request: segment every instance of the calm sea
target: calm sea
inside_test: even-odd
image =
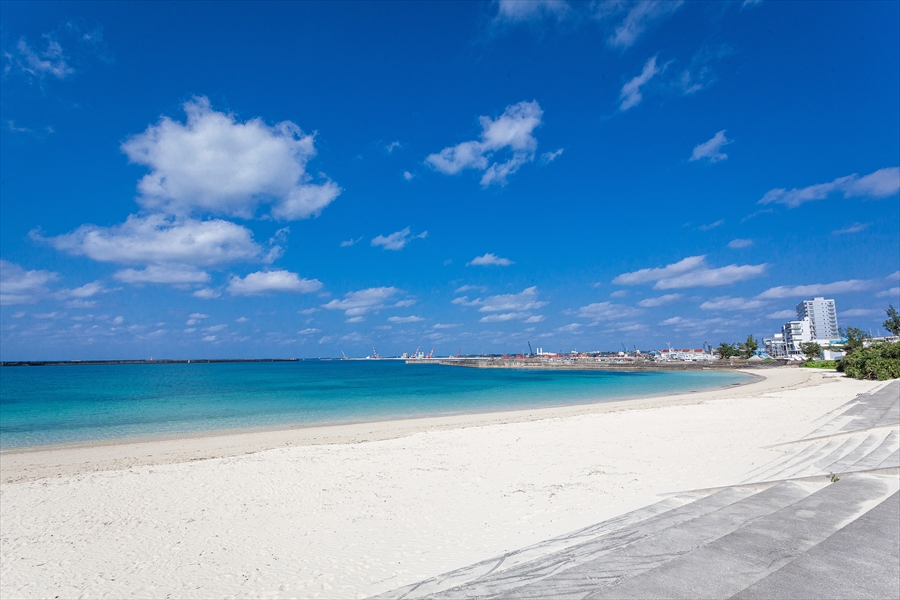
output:
[[[739,373],[717,371],[628,373],[593,371],[556,371],[460,368],[436,365],[407,365],[400,361],[328,361],[312,360],[299,362],[18,367],[0,367],[0,445],[1,449],[116,438],[296,424],[329,424],[578,404],[704,389],[746,382],[750,377]]]

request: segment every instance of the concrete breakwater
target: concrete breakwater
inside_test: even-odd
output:
[[[658,361],[642,360],[616,362],[591,359],[571,359],[553,360],[527,359],[506,359],[450,358],[448,359],[408,359],[405,364],[437,364],[449,366],[476,368],[554,369],[561,370],[606,370],[629,371],[670,371],[705,370],[764,369],[791,366],[800,366],[797,362],[777,361],[768,362],[741,360],[724,360],[705,362]]]

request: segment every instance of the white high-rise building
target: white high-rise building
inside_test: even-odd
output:
[[[807,316],[798,321],[791,321],[785,324],[782,328],[783,344],[784,342],[788,354],[799,353],[801,344],[805,342],[813,341],[811,321]]]
[[[809,318],[812,340],[826,340],[840,338],[834,300],[816,296],[813,300],[806,300],[797,305],[796,309],[799,320]]]

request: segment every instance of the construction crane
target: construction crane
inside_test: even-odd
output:
[[[429,359],[433,358],[433,356],[434,348],[432,348],[428,355],[425,357]]]
[[[528,341],[529,355],[529,356],[533,356],[534,354],[533,350],[530,344],[530,341]]]
[[[340,352],[342,352],[343,360],[348,360],[348,358],[346,354],[342,351]]]
[[[381,358],[378,354],[376,350],[373,345],[373,358],[377,359]]]
[[[624,343],[621,343],[622,348],[624,353],[627,354],[627,349]]]
[[[461,354],[461,347],[460,347],[457,354],[456,358],[460,358]]]
[[[419,350],[421,347],[422,346],[417,346],[416,350],[413,355],[414,358],[419,358]]]

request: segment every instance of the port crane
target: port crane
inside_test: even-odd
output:
[[[433,356],[434,348],[431,349],[431,350],[426,357],[426,358],[430,359],[434,357]]]
[[[534,356],[534,353],[530,343],[530,341],[528,341],[529,355],[530,356]]]
[[[342,351],[341,351],[343,358],[343,360],[349,360],[346,354]]]
[[[373,358],[378,359],[382,358],[378,355],[378,354],[376,349],[375,349],[373,345]]]
[[[461,354],[461,347],[460,347],[456,356],[456,358],[460,358]]]

